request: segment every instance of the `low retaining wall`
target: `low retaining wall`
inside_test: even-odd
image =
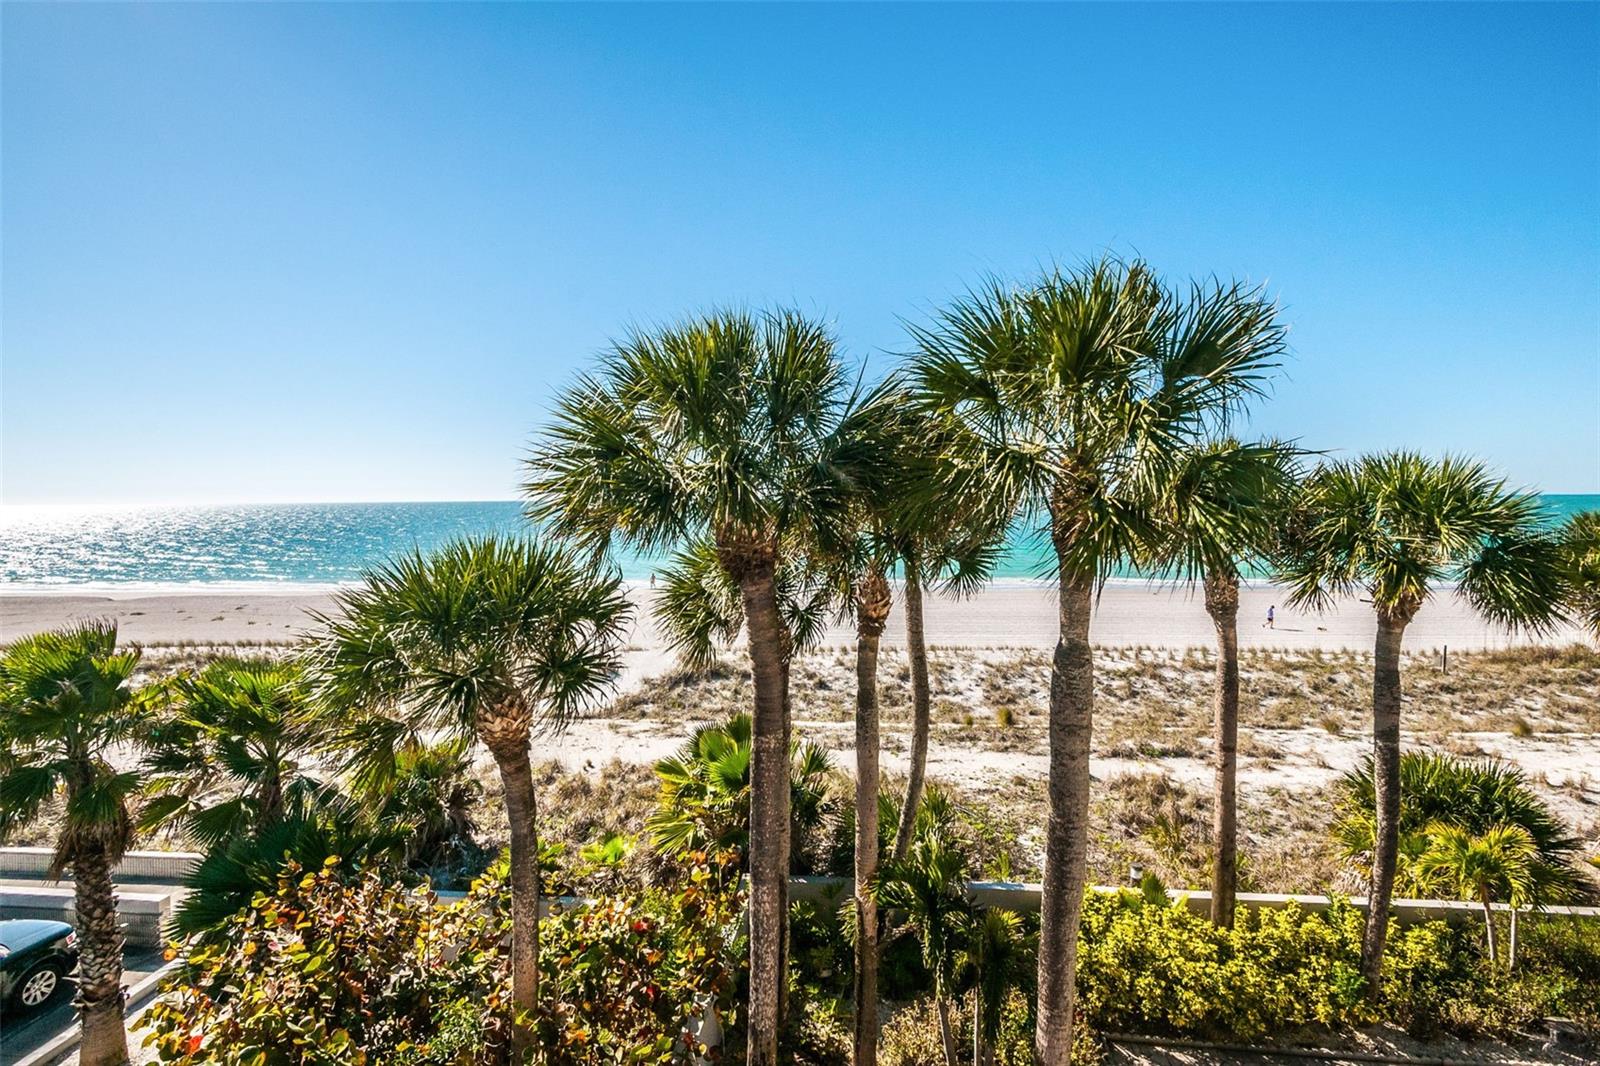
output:
[[[113,879],[119,882],[152,882],[181,883],[202,858],[200,854],[188,852],[133,851],[127,853],[113,871]],[[38,847],[0,847],[0,879],[47,879],[54,849]]]
[[[139,891],[118,888],[116,892],[117,908],[128,944],[133,947],[155,949],[164,945],[162,932],[173,905],[173,893],[169,891]],[[75,914],[74,891],[71,887],[55,886],[0,886],[0,917],[11,919],[40,919],[73,923]]]
[[[1042,884],[990,881],[968,882],[968,895],[981,906],[1018,911],[1038,911],[1042,892]],[[1464,901],[1397,899],[1391,901],[1391,909],[1399,925],[1408,925],[1430,920],[1481,920],[1481,905]],[[1237,904],[1242,909],[1282,909],[1292,904],[1311,912],[1327,911],[1334,901],[1329,896],[1256,893],[1238,893]],[[792,877],[790,883],[790,899],[842,900],[853,891],[853,880],[848,878]],[[1192,913],[1210,915],[1211,895],[1209,891],[1171,889],[1166,894],[1176,903],[1181,901]],[[1548,906],[1538,910],[1541,915],[1562,915],[1600,920],[1600,907]],[[1125,891],[1117,886],[1093,886],[1093,891],[1104,893]],[[1349,902],[1359,909],[1365,910],[1366,898],[1353,896]],[[1496,911],[1510,910],[1506,904],[1492,904]]]

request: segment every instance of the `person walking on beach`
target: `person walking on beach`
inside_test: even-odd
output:
[[[1275,629],[1275,605],[1269,605],[1266,616],[1265,628],[1271,629]]]

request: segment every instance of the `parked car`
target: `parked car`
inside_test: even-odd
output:
[[[68,986],[67,977],[77,965],[78,953],[74,929],[66,923],[44,920],[0,920],[0,1004],[14,1010],[30,1011],[39,1009],[51,1003]]]

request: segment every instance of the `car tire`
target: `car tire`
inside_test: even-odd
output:
[[[61,961],[52,959],[40,963],[28,971],[18,982],[12,994],[12,1006],[19,1011],[26,1012],[41,1010],[53,1002],[63,992],[68,984]]]

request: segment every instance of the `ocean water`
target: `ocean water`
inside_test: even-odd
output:
[[[329,586],[356,581],[362,571],[414,546],[425,550],[461,533],[531,533],[516,501],[242,505],[232,506],[120,508],[0,507],[0,592],[61,591],[107,587],[126,591],[194,588]],[[1004,554],[995,575],[1000,580],[1028,580],[1048,570],[1048,546],[1032,536],[1017,535]],[[1552,523],[1580,510],[1600,508],[1600,494],[1543,496]],[[626,554],[616,560],[626,579],[642,581],[661,565],[661,560]]]

